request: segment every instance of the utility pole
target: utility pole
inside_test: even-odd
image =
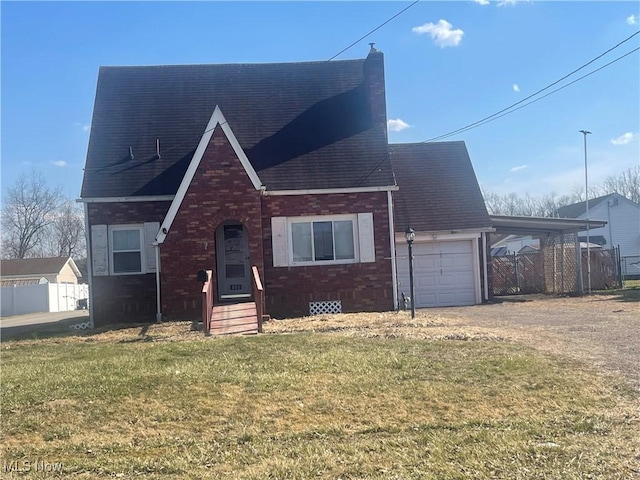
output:
[[[588,294],[591,294],[591,276],[590,253],[590,246],[589,223],[589,207],[588,184],[587,151],[587,135],[593,133],[587,130],[579,130],[579,132],[583,134],[584,140],[584,152],[585,174],[585,205],[586,211],[587,231],[586,229],[587,234],[586,238],[587,244],[587,290]]]

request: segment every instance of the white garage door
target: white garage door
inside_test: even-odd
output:
[[[415,243],[413,247],[414,261],[414,272],[416,307],[462,306],[475,304],[475,276],[473,248],[473,242],[469,240]],[[410,294],[408,255],[408,248],[406,244],[397,245],[398,263],[399,296],[402,301],[401,293]]]

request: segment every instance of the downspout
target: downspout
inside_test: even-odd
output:
[[[160,291],[160,245],[156,240],[153,244],[155,248],[156,270],[156,295],[157,305],[156,322],[161,324],[162,320],[161,304]]]
[[[94,329],[94,302],[93,293],[94,291],[93,286],[92,265],[93,259],[92,255],[91,234],[88,219],[89,214],[88,209],[88,203],[84,201],[85,238],[87,249],[87,270],[89,290],[89,305],[87,306],[89,310],[89,328]]]
[[[489,300],[488,277],[487,251],[487,232],[481,232],[482,243],[483,261],[483,267],[484,289],[484,300],[487,301]]]
[[[394,310],[398,310],[398,286],[397,275],[396,260],[395,237],[393,213],[392,194],[390,190],[387,191],[388,205],[388,210],[390,237],[391,258],[392,280],[392,284],[393,300]]]

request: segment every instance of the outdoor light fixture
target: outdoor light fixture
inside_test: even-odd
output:
[[[405,233],[408,246],[409,265],[410,287],[411,311],[411,318],[414,319],[415,317],[415,298],[414,285],[413,262],[413,255],[412,246],[415,239],[415,232],[409,225]]]
[[[411,245],[415,239],[415,231],[409,226],[408,226],[406,232],[405,230],[406,239],[408,244]]]

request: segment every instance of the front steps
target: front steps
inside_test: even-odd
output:
[[[249,335],[258,333],[258,324],[256,302],[245,302],[243,303],[227,304],[217,305],[213,307],[212,317],[210,327],[210,335],[229,335],[238,334]]]

